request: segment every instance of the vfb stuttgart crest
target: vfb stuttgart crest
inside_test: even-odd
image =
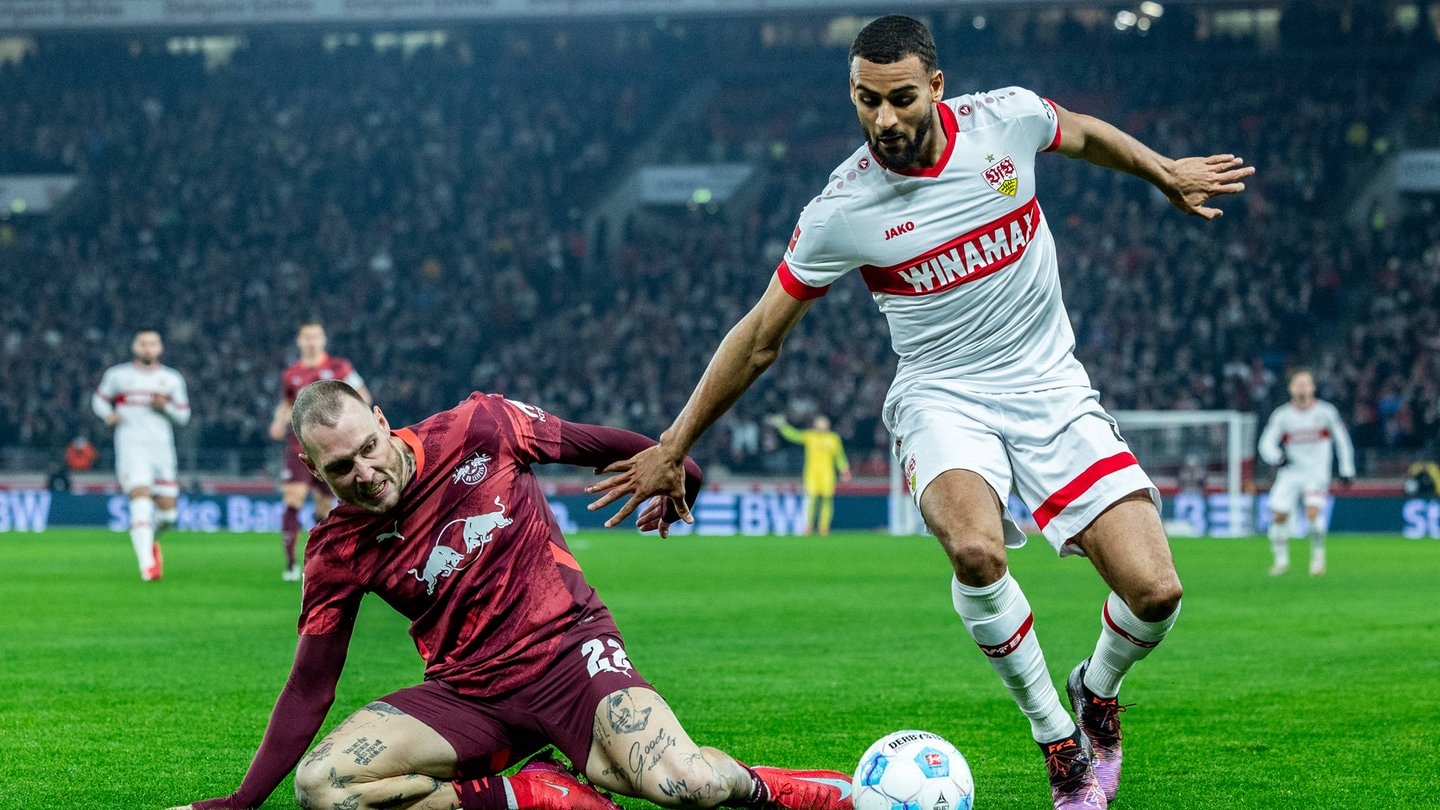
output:
[[[1008,155],[984,170],[982,175],[992,188],[1001,193],[1014,198],[1018,190],[1018,173],[1012,160]]]

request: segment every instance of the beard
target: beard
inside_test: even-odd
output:
[[[917,123],[914,138],[903,136],[893,145],[888,147],[881,143],[880,136],[888,133],[882,132],[877,133],[869,138],[871,150],[882,163],[891,170],[910,170],[918,167],[922,147],[925,143],[934,121],[933,106],[929,113]]]

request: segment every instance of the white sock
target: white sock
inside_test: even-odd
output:
[[[1274,560],[1274,567],[1279,568],[1289,568],[1289,552],[1288,548],[1289,534],[1288,518],[1284,521],[1278,521],[1272,520],[1268,532]]]
[[[1146,622],[1138,618],[1118,595],[1112,592],[1106,600],[1102,614],[1102,631],[1095,650],[1086,669],[1084,678],[1085,686],[1099,698],[1117,697],[1122,680],[1135,663],[1145,658],[1165,637],[1174,624],[1179,614],[1179,606],[1167,617],[1157,622]]]
[[[1075,732],[1074,720],[1062,704],[1050,677],[1037,636],[1033,629],[1033,614],[1026,598],[1017,583],[1008,572],[991,586],[972,588],[952,579],[952,595],[955,608],[971,637],[988,657],[992,666],[1030,722],[1034,738],[1039,742],[1050,742],[1067,737]]]
[[[1311,551],[1311,566],[1323,568],[1325,564],[1325,554],[1326,532],[1317,519],[1309,528],[1308,533]]]
[[[153,500],[147,497],[131,499],[129,503],[130,517],[130,535],[142,575],[154,565],[154,516],[155,510]]]

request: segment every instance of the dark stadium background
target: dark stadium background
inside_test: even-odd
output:
[[[601,16],[116,28],[24,27],[21,0],[0,6],[0,175],[66,174],[79,182],[47,212],[0,207],[0,480],[13,487],[41,486],[74,436],[86,432],[103,452],[94,473],[75,477],[76,488],[109,489],[110,442],[87,402],[102,369],[126,358],[133,329],[155,323],[166,333],[166,361],[188,377],[195,421],[180,433],[182,478],[195,487],[222,480],[270,487],[279,449],[264,436],[299,320],[323,317],[334,352],[351,358],[394,423],[408,423],[480,389],[534,402],[564,417],[658,433],[680,408],[721,336],[764,289],[800,209],[861,138],[846,96],[845,47],[861,23],[900,6],[836,5],[807,12]],[[1259,167],[1249,190],[1209,225],[1179,216],[1143,182],[1056,157],[1040,160],[1041,201],[1060,246],[1062,278],[1082,357],[1108,409],[1237,409],[1263,415],[1284,399],[1283,370],[1307,363],[1351,426],[1370,486],[1397,492],[1411,462],[1435,456],[1440,414],[1440,229],[1436,191],[1401,192],[1395,165],[1407,150],[1440,147],[1440,4],[1392,2],[1232,2],[1144,4],[986,3],[915,7],[935,30],[949,93],[1017,84],[1116,123],[1168,155],[1232,151]],[[885,475],[888,439],[878,414],[894,363],[885,327],[858,278],[847,278],[806,317],[783,357],[695,451],[712,472],[791,476],[799,460],[762,425],[767,413],[830,415],[863,482]],[[643,166],[740,163],[754,172],[724,203],[697,193],[686,205],[636,205],[620,191]]]

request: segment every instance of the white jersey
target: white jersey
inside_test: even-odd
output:
[[[1282,471],[1291,470],[1308,481],[1323,482],[1327,486],[1331,476],[1333,461],[1338,459],[1339,475],[1346,478],[1355,476],[1354,449],[1350,438],[1336,408],[1328,402],[1317,399],[1310,407],[1302,409],[1288,403],[1274,409],[1260,437],[1258,449],[1262,460],[1271,465],[1279,465],[1283,458],[1287,462]]]
[[[133,362],[114,365],[106,370],[92,398],[92,409],[97,416],[103,419],[113,412],[120,416],[115,431],[117,455],[129,452],[174,454],[173,426],[187,424],[191,415],[186,387],[183,377],[174,369],[163,365],[147,368]],[[168,399],[161,413],[153,409],[151,403],[156,394],[164,394]]]
[[[1062,301],[1055,246],[1036,198],[1035,155],[1058,147],[1060,135],[1054,106],[1027,89],[1012,87],[950,99],[937,104],[936,125],[944,128],[948,146],[934,167],[905,172],[890,171],[863,145],[835,170],[825,190],[804,209],[777,274],[785,290],[800,300],[818,297],[845,273],[858,268],[880,311],[886,315],[899,364],[890,395],[891,401],[918,381],[944,379],[976,392],[1026,392],[1075,385],[1089,387],[1089,377],[1073,354],[1075,338]]]

